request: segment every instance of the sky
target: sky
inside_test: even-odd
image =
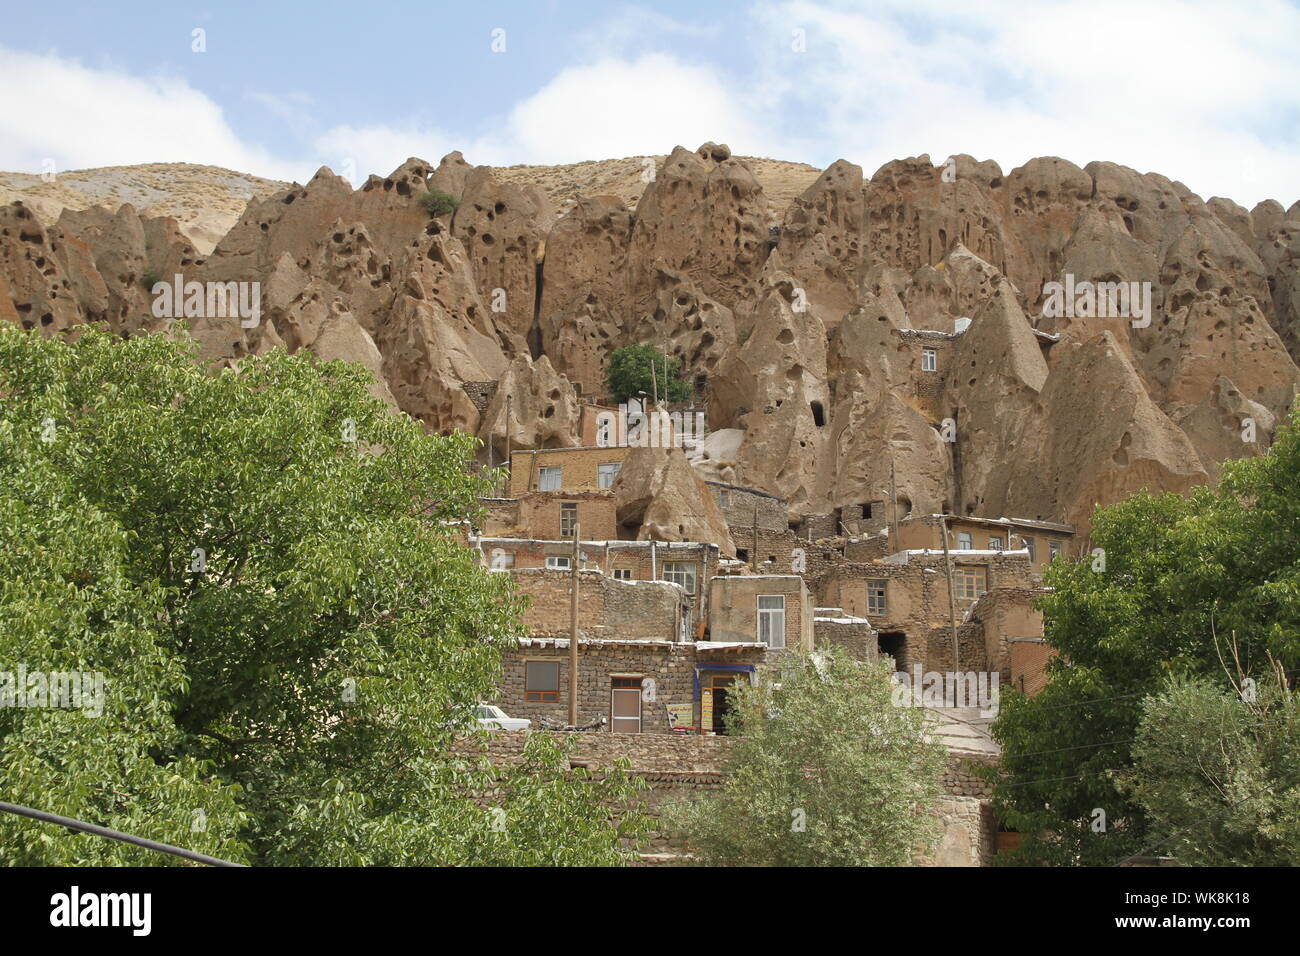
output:
[[[1248,207],[1270,197],[1289,207],[1300,195],[1300,0],[858,0],[784,0],[632,3],[546,0],[523,2],[398,2],[60,3],[0,0],[0,170],[34,172],[153,162],[204,163],[304,183],[323,165],[361,185],[369,173],[387,174],[412,155],[435,162],[457,148],[475,165],[552,164],[668,152],[714,140],[739,154],[805,162],[821,168],[843,157],[872,173],[889,160],[928,154],[937,166],[956,152],[997,161],[1006,173],[1035,156],[1058,155],[1078,164],[1104,159],[1181,181],[1201,197],[1226,196]]]

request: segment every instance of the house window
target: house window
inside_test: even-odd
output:
[[[757,640],[771,648],[783,648],[785,644],[785,595],[759,595],[757,599]]]
[[[1036,541],[1034,537],[1030,536],[1022,536],[1021,540],[1023,547],[1027,550],[1030,563],[1036,562]]]
[[[554,555],[546,557],[545,562],[546,569],[565,570],[570,570],[572,565],[570,556],[559,556]]]
[[[959,567],[954,570],[954,589],[955,597],[960,600],[976,600],[987,591],[986,576],[986,569],[979,567]]]
[[[1049,540],[1049,561],[1055,559],[1060,556],[1062,549],[1062,542],[1058,540]]]
[[[695,594],[696,578],[696,564],[689,562],[664,562],[663,579],[681,585],[688,594]]]
[[[558,466],[551,466],[538,468],[538,490],[543,491],[554,491],[559,490],[562,486],[562,469]]]
[[[606,412],[601,412],[597,419],[596,436],[596,445],[602,447],[607,447],[611,444],[612,416]]]
[[[937,370],[937,352],[933,349],[922,349],[922,371],[932,372]]]
[[[560,504],[560,520],[559,525],[561,538],[571,538],[576,530],[578,517],[577,502],[565,502]]]
[[[620,463],[606,463],[597,465],[597,474],[598,488],[603,489],[611,488],[620,469]]]
[[[719,504],[720,508],[725,509],[730,506],[730,498],[729,491],[724,489],[719,491]]]
[[[990,536],[988,540],[988,546],[989,550],[1000,551],[1004,549],[1003,540],[1000,536]]]
[[[867,614],[884,616],[887,612],[886,591],[887,581],[883,579],[875,579],[867,581]]]
[[[959,531],[957,535],[957,548],[960,550],[973,550],[973,540],[971,532],[965,531]]]
[[[559,702],[559,661],[528,661],[525,665],[525,701]]]
[[[613,577],[617,580],[632,580],[632,568],[615,568],[613,571]]]

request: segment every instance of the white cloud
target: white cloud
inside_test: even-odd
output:
[[[794,25],[808,31],[808,51],[795,59],[766,57],[756,63],[766,85],[784,99],[816,107],[813,161],[824,163],[840,155],[863,165],[868,175],[889,159],[928,152],[936,162],[957,151],[997,160],[1007,171],[1035,156],[1058,155],[1082,165],[1093,160],[1108,160],[1179,180],[1204,197],[1226,195],[1248,206],[1270,196],[1289,204],[1299,193],[1294,172],[1300,165],[1300,134],[1294,122],[1300,107],[1300,62],[1294,57],[1293,40],[1300,35],[1300,11],[1278,0],[1262,0],[1243,15],[1239,4],[1215,0],[1191,4],[1160,0],[1078,0],[1030,5],[1002,0],[972,4],[955,0],[861,5],[792,0],[761,4],[756,11],[764,31],[785,36]]]
[[[278,178],[300,174],[299,167],[241,142],[227,123],[220,106],[182,79],[160,76],[146,79],[115,70],[91,68],[53,54],[33,54],[0,47],[0,169],[39,172],[50,159],[57,170],[102,166],[168,162],[206,163]]]
[[[726,142],[738,153],[826,164],[843,155],[869,174],[891,159],[928,152],[935,162],[957,151],[997,160],[1006,172],[1038,155],[1061,155],[1081,165],[1100,158],[1178,179],[1203,196],[1225,195],[1248,206],[1269,196],[1289,205],[1300,193],[1294,175],[1300,167],[1300,59],[1292,55],[1300,11],[1282,0],[1258,0],[1244,16],[1235,0],[1059,0],[1027,6],[1016,0],[879,0],[869,5],[831,0],[757,0],[741,33],[725,33],[713,12],[684,22],[641,8],[622,8],[590,27],[574,45],[590,58],[563,69],[501,114],[483,116],[474,129],[439,128],[399,114],[321,128],[310,96],[249,93],[249,99],[276,113],[313,156],[279,156],[237,137],[216,102],[181,79],[93,69],[51,54],[0,52],[0,168],[38,170],[48,156],[61,168],[163,161],[210,163],[279,178],[307,179],[321,164],[348,175],[386,174],[413,154],[432,162],[456,148],[473,164],[547,164],[660,153],[710,140]],[[790,50],[793,29],[807,31],[807,52]]]
[[[647,54],[633,61],[603,59],[593,64],[564,70],[539,91],[513,108],[503,132],[506,142],[515,144],[524,158],[514,162],[561,163],[667,152],[674,144],[693,148],[708,140],[727,142],[740,153],[754,152],[766,140],[761,125],[716,73],[705,67],[687,64],[667,54]]]

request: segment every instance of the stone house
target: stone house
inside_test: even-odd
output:
[[[577,524],[583,537],[601,541],[617,539],[621,530],[616,517],[616,506],[612,491],[528,492],[513,499],[485,499],[481,502],[488,510],[487,518],[479,524],[481,532],[487,536],[553,540],[571,539]]]
[[[936,641],[951,643],[951,620],[947,568],[942,550],[900,551],[881,560],[861,563],[847,562],[830,568],[816,581],[817,606],[841,608],[854,617],[866,618],[877,631],[878,651],[893,656],[899,670],[907,670],[917,664],[930,669],[932,654],[931,631],[948,635]],[[958,622],[966,622],[969,612],[986,592],[1007,588],[1031,589],[1034,581],[1025,551],[971,551],[953,555],[953,604]],[[962,652],[962,666],[983,665],[987,658],[982,631],[978,637],[967,636],[972,650]]]
[[[729,689],[738,681],[751,681],[764,668],[768,647],[759,643],[733,643],[607,640],[580,640],[578,672],[578,723],[606,716],[609,733],[671,734],[674,727],[695,729],[707,734],[725,734]],[[567,721],[569,685],[569,638],[536,636],[522,640],[519,647],[505,651],[502,676],[494,702],[512,716],[534,719],[543,715],[562,722]]]

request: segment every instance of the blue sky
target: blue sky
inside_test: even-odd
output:
[[[585,2],[387,3],[31,4],[5,1],[0,39],[0,168],[24,171],[167,161],[208,163],[303,182],[322,164],[360,181],[370,172],[387,173],[411,154],[434,162],[454,148],[476,164],[551,163],[659,153],[711,139],[729,143],[736,152],[826,165],[843,156],[871,172],[890,159],[926,153],[937,163],[956,151],[997,160],[1007,171],[1036,155],[1059,155],[1080,164],[1104,158],[1181,180],[1202,196],[1226,195],[1248,206],[1268,197],[1289,205],[1300,196],[1300,9],[1285,0],[1050,0],[1038,4],[1004,0],[758,0],[754,2],[619,4]],[[204,31],[205,51],[193,51],[195,29]]]

